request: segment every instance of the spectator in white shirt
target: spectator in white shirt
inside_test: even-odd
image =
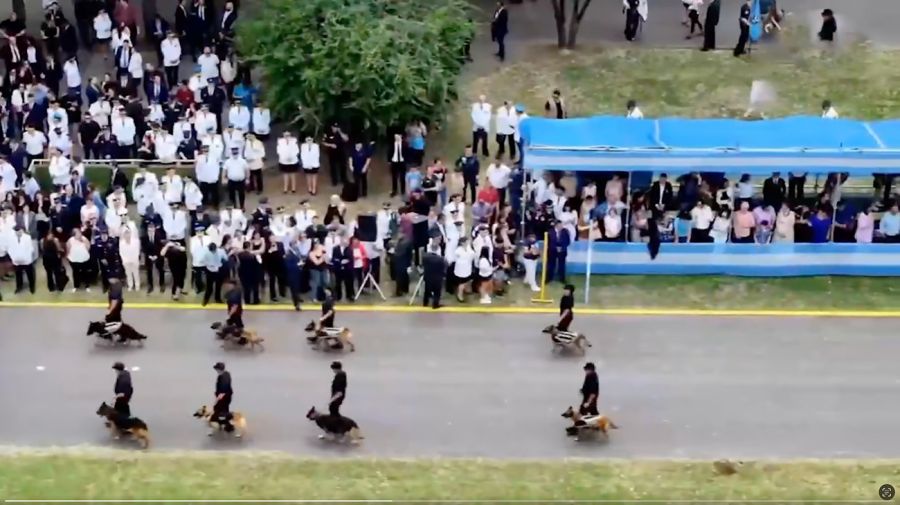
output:
[[[220,200],[219,189],[219,184],[221,177],[221,169],[219,159],[214,156],[210,156],[208,147],[201,145],[201,153],[196,157],[195,169],[196,179],[199,185],[202,195],[203,202],[217,209]]]
[[[43,157],[45,149],[48,143],[46,135],[41,131],[35,129],[33,125],[28,125],[22,137],[22,142],[24,143],[29,165],[34,159]]]
[[[223,136],[218,134],[211,134],[213,135],[208,135],[201,140],[201,145],[206,146],[209,150],[209,155],[219,161],[220,163],[227,154],[225,142]]]
[[[261,195],[263,191],[263,182],[262,171],[265,161],[265,147],[263,142],[257,139],[254,133],[251,132],[247,134],[243,152],[244,157],[248,163],[250,173],[248,190],[255,190],[258,195]]]
[[[48,168],[54,186],[60,187],[68,184],[71,178],[71,163],[69,159],[61,154],[58,150],[51,148],[49,155],[49,164]]]
[[[702,197],[691,211],[692,230],[691,235],[691,242],[704,243],[712,242],[710,235],[711,226],[715,217],[711,207]]]
[[[472,130],[472,145],[473,153],[477,154],[478,150],[479,141],[482,142],[482,152],[483,156],[489,156],[488,143],[488,134],[490,129],[491,111],[491,104],[487,103],[485,95],[481,95],[476,103],[472,104],[471,113],[471,117],[473,125]]]
[[[472,278],[473,266],[476,255],[473,249],[465,237],[459,237],[459,244],[454,253],[455,258],[453,270],[454,280],[456,283],[456,291],[457,299],[460,303],[465,301],[464,296]]]
[[[166,38],[160,43],[160,49],[163,59],[163,63],[167,82],[170,89],[178,85],[178,72],[182,55],[182,51],[180,42],[174,31],[169,31]]]
[[[133,119],[126,114],[124,108],[119,107],[117,116],[112,119],[111,130],[116,139],[119,150],[118,157],[126,159],[135,157],[135,141],[136,129]]]
[[[105,96],[101,96],[99,99],[90,105],[89,110],[91,116],[101,128],[110,126],[110,117],[112,110],[110,103]]]
[[[317,195],[317,176],[320,166],[320,150],[319,145],[314,142],[312,136],[307,136],[304,143],[301,147],[300,152],[301,163],[304,171],[309,194],[313,195]]]
[[[19,293],[24,289],[23,283],[25,277],[28,282],[30,291],[33,295],[36,289],[35,282],[35,277],[34,262],[36,258],[36,252],[32,239],[20,226],[15,226],[15,235],[11,242],[7,244],[7,253],[14,266],[16,285],[15,293]]]
[[[200,110],[194,116],[194,127],[198,140],[202,141],[207,137],[218,133],[216,117],[209,109],[208,104],[201,104]]]
[[[140,290],[140,275],[139,271],[141,246],[140,241],[137,237],[133,236],[130,230],[126,230],[122,235],[119,241],[119,253],[125,273],[125,281],[124,283],[129,291]]]
[[[40,185],[34,177],[31,172],[25,171],[24,178],[22,184],[22,189],[30,200],[35,200],[36,196],[40,191]]]
[[[510,181],[511,171],[510,167],[503,163],[502,157],[498,155],[494,162],[488,166],[486,174],[489,182],[491,186],[497,189],[499,197],[499,204],[501,208],[505,205],[507,189]]]
[[[82,80],[76,57],[73,55],[63,64],[63,72],[65,76],[69,96],[81,97],[81,88]]]
[[[831,100],[824,100],[822,103],[822,118],[829,119],[839,119],[839,114],[833,106]]]
[[[289,131],[285,131],[282,138],[278,139],[276,150],[279,162],[279,168],[283,175],[283,193],[290,191],[295,194],[296,190],[296,175],[300,162],[299,158],[300,150],[297,141]]]
[[[99,221],[99,210],[92,199],[86,199],[85,204],[81,207],[80,212],[81,226],[90,228]]]
[[[72,147],[72,142],[68,135],[68,131],[58,127],[57,127],[49,132],[48,139],[50,149],[55,149],[64,155],[67,156],[71,155]]]
[[[313,220],[317,215],[315,210],[310,209],[310,205],[308,200],[305,199],[300,202],[300,208],[295,212],[294,217],[296,224],[297,231],[304,232],[313,224]]]
[[[227,204],[225,210],[220,213],[220,221],[227,224],[227,230],[232,236],[235,232],[239,232],[243,233],[248,228],[248,221],[245,214],[242,209],[236,209],[233,205]]]
[[[529,117],[527,113],[526,113],[523,105],[516,105],[516,120],[514,125],[515,129],[514,139],[517,146],[521,148],[521,131],[519,127],[522,121]]]
[[[506,144],[508,144],[510,153],[510,159],[516,159],[516,143],[514,137],[516,128],[517,118],[514,108],[509,101],[504,101],[503,105],[497,111],[495,119],[496,140],[498,147],[497,156],[504,156]]]
[[[127,208],[121,201],[117,200],[112,207],[107,208],[104,217],[104,222],[108,231],[109,236],[114,237],[118,237],[121,235],[123,222],[123,218],[127,217]]]
[[[154,192],[159,189],[160,185],[159,180],[156,174],[147,170],[146,166],[141,166],[138,171],[134,176],[132,180],[132,194],[135,194],[139,191],[138,186],[142,180],[143,182],[144,191]]]
[[[51,131],[56,128],[61,128],[67,131],[68,129],[68,115],[65,109],[59,106],[58,102],[54,100],[50,104],[50,106],[47,111],[47,119],[48,127]]]
[[[247,161],[240,156],[240,149],[236,147],[231,149],[231,156],[223,162],[223,167],[224,177],[226,180],[229,199],[232,205],[243,210],[244,206],[246,191],[246,182],[249,175],[249,167]]]
[[[167,162],[173,162],[176,158],[178,144],[173,135],[162,129],[155,139],[155,146],[156,156],[160,161]]]
[[[198,57],[197,62],[200,68],[200,76],[201,82],[208,82],[209,79],[214,79],[218,80],[219,76],[219,69],[220,61],[217,55],[212,52],[212,48],[209,46],[203,47],[203,53]]]
[[[187,232],[187,217],[185,212],[181,207],[180,203],[175,202],[164,212],[162,212],[163,224],[163,229],[168,240],[178,242],[184,244],[184,240]]]
[[[229,125],[222,134],[223,146],[229,153],[232,148],[237,148],[242,152],[245,141],[244,136],[244,131],[235,128],[234,125]]]
[[[128,64],[128,72],[130,79],[130,83],[131,89],[135,90],[135,94],[141,88],[144,75],[144,63],[140,51],[134,50]]]
[[[643,119],[644,116],[636,101],[632,99],[628,101],[626,107],[626,117],[629,119]]]
[[[250,110],[241,102],[239,100],[235,100],[233,104],[229,109],[228,114],[228,123],[238,130],[245,132],[250,131],[251,114]]]
[[[110,44],[111,42],[113,29],[112,21],[104,8],[101,8],[93,20],[94,38],[94,46],[104,55],[104,61],[108,60],[108,55],[111,48]]]
[[[168,167],[166,173],[161,179],[165,201],[169,204],[182,201],[182,196],[184,189],[184,184],[180,175],[177,174],[175,167]]]
[[[264,141],[267,140],[271,132],[271,122],[270,111],[264,104],[260,104],[252,110],[252,131],[259,139]]]
[[[190,176],[186,175],[183,179],[184,183],[184,188],[183,192],[184,198],[184,203],[186,208],[192,216],[196,213],[203,203],[203,195],[198,185]]]

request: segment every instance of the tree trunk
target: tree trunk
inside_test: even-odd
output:
[[[552,0],[552,4],[554,11],[558,41],[558,47],[562,49],[566,47],[567,38],[566,21],[566,9],[565,0]]]
[[[571,18],[569,20],[568,34],[566,47],[570,49],[574,49],[581,22],[592,0],[575,0],[573,6],[573,10]]]

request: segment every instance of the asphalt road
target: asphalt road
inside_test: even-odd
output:
[[[248,314],[247,323],[267,336],[267,350],[258,354],[220,350],[206,326],[220,314],[208,311],[126,311],[127,320],[151,336],[144,349],[108,349],[83,335],[88,320],[100,314],[88,309],[0,309],[0,398],[4,404],[0,444],[18,446],[125,445],[111,441],[94,412],[100,401],[111,399],[114,373],[109,366],[118,359],[135,368],[133,412],[150,424],[156,449],[276,449],[309,456],[342,455],[417,457],[557,458],[561,457],[700,458],[897,457],[900,453],[898,393],[900,374],[895,364],[900,348],[894,320],[863,319],[664,318],[580,317],[576,327],[589,330],[595,345],[588,357],[599,364],[602,409],[621,425],[608,444],[574,442],[564,436],[561,412],[578,399],[583,358],[552,356],[547,339],[537,331],[547,317],[502,315],[380,314],[345,314],[339,320],[356,331],[359,351],[342,356],[350,382],[344,413],[358,421],[368,439],[358,448],[341,447],[317,440],[317,428],[303,417],[310,405],[326,408],[333,355],[309,350],[299,331],[311,316],[282,312]],[[248,416],[251,433],[245,440],[207,438],[205,427],[190,416],[197,407],[212,400],[215,376],[212,364],[223,359],[234,376],[235,408]]]

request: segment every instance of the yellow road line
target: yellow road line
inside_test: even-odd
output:
[[[725,317],[821,317],[844,318],[900,318],[900,310],[791,310],[769,309],[690,309],[668,308],[600,308],[578,307],[575,312],[580,315],[625,316]],[[428,307],[399,305],[365,305],[343,304],[338,307],[341,312],[413,313],[504,314],[555,314],[559,311],[553,307],[448,306],[435,311]],[[163,310],[208,310],[223,311],[224,304],[211,304],[206,306],[196,303],[150,302],[127,303],[127,310],[136,309]],[[107,304],[100,302],[29,302],[9,301],[0,303],[0,308],[88,308],[99,309],[106,308]],[[293,306],[285,304],[263,304],[244,307],[248,311],[294,311]],[[301,308],[305,311],[319,311],[319,304],[303,304]]]

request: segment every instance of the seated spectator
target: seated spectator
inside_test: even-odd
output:
[[[754,231],[754,242],[757,244],[767,244],[771,241],[773,232],[772,225],[770,221],[764,219],[759,221]]]
[[[712,228],[709,234],[714,243],[725,243],[728,241],[728,237],[731,225],[731,211],[727,208],[721,208],[712,225]]]
[[[856,220],[856,224],[854,236],[855,243],[861,243],[865,244],[872,243],[874,231],[874,220],[868,207],[867,207],[858,213]]]
[[[809,224],[811,232],[811,243],[828,243],[831,239],[832,218],[826,211],[826,207],[820,206],[814,214],[809,219]]]
[[[791,209],[788,202],[784,201],[775,219],[775,226],[772,241],[776,243],[794,243],[794,231],[796,219],[796,215]]]
[[[685,243],[690,242],[692,227],[692,220],[690,212],[686,210],[681,210],[674,222],[675,238],[675,243]]]
[[[756,226],[756,222],[753,214],[749,209],[749,200],[743,200],[740,204],[739,210],[733,214],[733,242],[738,243],[752,243],[754,239],[753,236],[753,230]]]
[[[692,223],[691,242],[706,243],[711,242],[710,237],[710,228],[714,219],[714,215],[711,208],[705,200],[700,199],[690,213]]]
[[[622,229],[622,219],[617,209],[610,207],[607,213],[603,220],[603,236],[605,241],[616,241],[620,240]]]
[[[879,242],[894,243],[900,243],[900,213],[898,213],[898,202],[892,202],[888,212],[882,215],[878,232]]]

